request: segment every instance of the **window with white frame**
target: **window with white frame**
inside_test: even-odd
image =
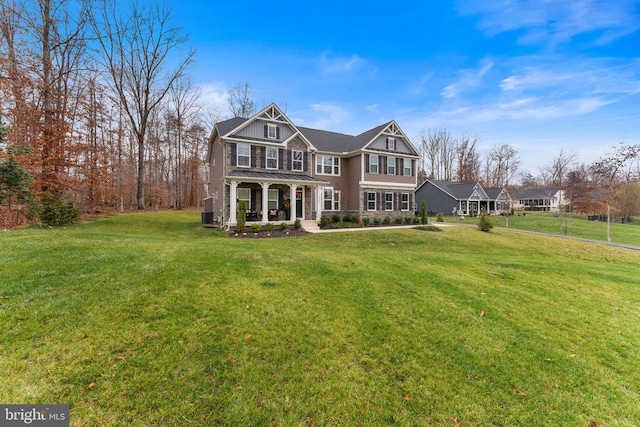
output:
[[[390,150],[396,150],[396,143],[395,138],[387,138],[387,149]]]
[[[325,187],[324,191],[323,206],[323,210],[328,211],[340,211],[340,190],[335,190],[331,187]]]
[[[377,207],[377,205],[376,200],[377,202],[376,192],[367,192],[367,210],[370,211],[375,211]]]
[[[267,123],[267,137],[270,139],[277,139],[278,135],[278,130],[276,125],[274,124],[269,123],[268,125]]]
[[[269,169],[278,169],[278,154],[279,150],[277,148],[267,147],[266,150],[266,168]]]
[[[251,209],[250,199],[250,189],[248,188],[237,188],[237,198],[238,202],[240,201],[244,201],[246,206],[246,209],[249,210]]]
[[[392,211],[393,209],[393,196],[394,196],[392,192],[386,192],[385,195],[385,210],[388,211]]]
[[[278,209],[279,203],[279,193],[277,189],[269,189],[268,192],[268,209]]]
[[[390,175],[395,175],[396,173],[396,158],[394,157],[387,157],[387,174]]]
[[[406,176],[411,176],[412,174],[412,160],[407,158],[403,159],[403,175]]]
[[[379,173],[379,156],[374,154],[370,154],[372,155],[369,155],[369,173],[375,174]]]
[[[339,157],[330,156],[322,155],[316,155],[316,173],[326,175],[340,175],[339,164]]]
[[[304,154],[303,151],[299,150],[292,150],[292,170],[295,171],[303,171],[304,164],[303,163],[303,158]]]
[[[251,163],[251,146],[248,144],[237,144],[237,157],[236,162],[237,166],[250,167]]]
[[[401,196],[401,210],[404,211],[409,211],[410,207],[409,202],[409,193],[402,193]]]

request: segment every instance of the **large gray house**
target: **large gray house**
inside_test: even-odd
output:
[[[208,196],[205,200],[202,218],[205,224],[235,225],[237,221],[237,202],[244,201],[248,209],[246,220],[263,223],[298,219],[319,221],[323,214],[354,214],[364,217],[395,217],[411,214],[415,211],[416,167],[419,154],[409,139],[393,120],[355,136],[296,126],[275,104],[271,104],[252,117],[229,119],[216,124],[209,139],[207,160],[209,168]]]
[[[431,215],[439,213],[446,215],[474,215],[479,213],[483,210],[492,215],[499,215],[510,209],[511,199],[505,188],[484,188],[478,183],[466,183],[432,180],[426,180],[416,191],[416,202],[419,209],[424,200],[427,204],[427,208]]]

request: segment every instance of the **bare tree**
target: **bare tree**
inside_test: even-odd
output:
[[[456,145],[457,167],[456,178],[458,182],[476,182],[479,180],[480,170],[480,157],[476,150],[476,147],[479,140],[477,136],[472,139],[467,135],[463,135]]]
[[[559,190],[559,205],[560,211],[559,215],[560,221],[560,232],[566,234],[568,225],[566,212],[562,198],[563,196],[565,179],[570,167],[576,160],[576,156],[574,152],[565,152],[562,148],[558,155],[554,158],[550,167],[550,171],[552,175],[553,184],[558,186]]]
[[[614,147],[614,152],[607,156],[592,164],[590,168],[599,188],[603,194],[603,198],[606,204],[607,218],[607,240],[611,242],[610,231],[611,201],[614,194],[619,173],[627,162],[637,158],[640,154],[640,144],[632,145],[628,145],[622,143]]]
[[[145,210],[144,183],[144,169],[145,143],[151,114],[156,110],[173,84],[184,72],[193,59],[194,51],[190,50],[170,71],[164,71],[169,64],[171,54],[177,51],[186,41],[186,37],[181,34],[179,28],[170,26],[170,11],[162,6],[134,3],[128,16],[124,16],[114,0],[103,0],[100,6],[91,14],[90,21],[98,42],[100,59],[107,72],[111,88],[117,95],[137,142],[138,169],[137,174],[137,206],[139,210]]]
[[[255,113],[255,103],[249,83],[245,81],[244,85],[237,85],[229,89],[228,94],[228,100],[230,112],[236,117],[249,117]]]
[[[423,131],[420,136],[420,148],[424,163],[423,167],[428,178],[448,181],[453,179],[454,166],[457,150],[456,151],[457,144],[455,140],[448,130],[444,129],[440,129],[433,131],[429,130],[426,136]]]
[[[516,150],[508,144],[503,144],[498,146],[494,146],[491,152],[486,155],[486,181],[488,185],[495,187],[509,187],[511,180],[516,174],[520,163],[520,159]]]

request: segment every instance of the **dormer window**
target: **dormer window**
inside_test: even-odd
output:
[[[387,138],[386,143],[387,141],[387,150],[390,150],[395,151],[396,149],[396,143],[395,138]]]
[[[272,139],[279,139],[279,129],[277,125],[270,123],[269,123],[265,125],[265,138]]]

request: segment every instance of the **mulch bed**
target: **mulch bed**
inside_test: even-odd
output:
[[[249,230],[242,233],[238,233],[234,230],[228,232],[230,238],[280,238],[302,236],[300,235],[311,234],[301,229],[299,230],[291,229],[283,231],[279,229],[275,229],[272,231],[267,231],[263,230],[256,232]]]

